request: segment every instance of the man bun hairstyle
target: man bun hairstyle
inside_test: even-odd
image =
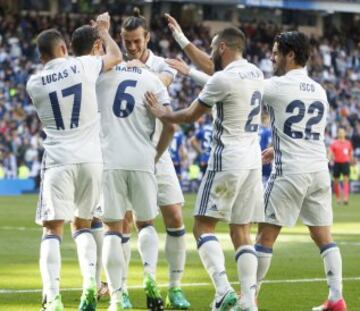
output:
[[[304,67],[309,59],[310,53],[310,42],[305,34],[297,31],[291,31],[289,32],[284,32],[279,34],[275,37],[275,41],[278,45],[278,51],[285,56],[292,51],[294,52],[295,56],[295,62],[299,65]]]
[[[122,25],[122,29],[124,29],[126,31],[131,31],[135,30],[140,27],[142,27],[145,31],[146,34],[147,32],[148,34],[149,30],[145,17],[141,15],[140,10],[138,7],[134,7],[132,15],[128,17],[123,21]]]

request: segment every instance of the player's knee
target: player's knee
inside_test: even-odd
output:
[[[151,226],[155,225],[154,224],[153,220],[148,220],[150,221],[137,221],[136,224],[138,231],[142,230],[144,228]]]
[[[64,221],[62,220],[57,220],[55,221],[45,221],[43,224],[43,234],[46,235],[55,235],[61,237],[63,236],[63,227]]]
[[[171,214],[164,217],[164,221],[166,225],[167,228],[179,228],[183,226],[183,220],[181,210],[176,209],[173,214]]]

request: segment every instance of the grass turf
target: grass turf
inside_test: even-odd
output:
[[[31,311],[40,309],[41,291],[24,293],[17,290],[41,290],[41,280],[38,267],[38,257],[41,234],[41,229],[33,223],[37,197],[31,194],[18,197],[0,197],[0,311]],[[327,282],[312,280],[316,278],[324,278],[323,267],[318,250],[309,238],[306,228],[300,224],[293,228],[284,230],[275,247],[273,261],[267,280],[299,280],[292,283],[281,282],[264,284],[259,299],[261,311],[278,311],[287,310],[296,311],[311,310],[312,306],[320,304],[327,296]],[[350,311],[360,310],[360,238],[360,195],[351,197],[349,206],[334,206],[334,237],[341,249],[343,257],[344,293]],[[192,305],[192,310],[200,311],[209,310],[214,292],[209,279],[200,262],[193,239],[190,234],[192,223],[192,212],[195,196],[187,195],[184,216],[188,232],[188,252],[187,263],[183,282],[187,284],[184,290]],[[75,246],[70,236],[68,227],[61,247],[62,255],[61,283],[63,300],[66,310],[76,310],[80,295],[81,279],[76,257]],[[227,226],[222,224],[218,228],[220,240],[225,251],[227,270],[230,280],[236,283],[237,277],[236,267],[233,259],[234,253],[227,234]],[[156,225],[162,242],[158,270],[158,282],[164,285],[167,281],[167,266],[163,250],[164,230],[161,219],[158,219]],[[129,286],[142,285],[142,266],[138,253],[133,250],[129,281]],[[143,290],[139,288],[130,289],[130,297],[137,311],[146,309]],[[106,310],[107,300],[99,302],[98,310]],[[136,248],[135,233],[132,239],[132,248]],[[166,293],[166,287],[162,289],[163,297]],[[239,286],[235,284],[234,287],[239,291]],[[6,289],[14,292],[5,292]],[[206,283],[196,285],[193,283]]]

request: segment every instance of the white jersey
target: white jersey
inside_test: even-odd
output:
[[[101,136],[104,165],[104,169],[118,169],[144,171],[154,173],[154,161],[156,153],[155,144],[151,141],[155,130],[155,119],[148,111],[144,103],[145,93],[150,92],[155,93],[159,103],[165,105],[169,105],[170,100],[166,89],[158,77],[146,69],[137,67],[127,68],[125,63],[117,66],[110,71],[100,76],[97,83],[97,93],[101,117]]]
[[[258,132],[260,121],[261,102],[263,93],[263,74],[256,66],[243,59],[231,63],[223,70],[214,74],[208,81],[199,96],[199,102],[209,107],[213,107],[213,135],[211,155],[209,160],[208,169],[217,171],[261,168],[261,153],[258,138]]]
[[[329,169],[324,140],[324,133],[326,125],[326,118],[328,111],[328,103],[326,93],[322,86],[310,78],[305,69],[290,70],[286,75],[269,79],[265,81],[264,99],[265,103],[269,106],[272,128],[275,156],[273,170],[277,175],[290,174],[310,173]]]
[[[174,80],[177,72],[176,70],[172,68],[166,63],[164,58],[153,54],[152,50],[148,50],[149,52],[149,56],[146,62],[145,63],[146,67],[150,69],[152,71],[157,74],[167,74],[172,77],[172,80]],[[162,129],[162,123],[158,120],[156,121],[156,125],[155,132],[153,138],[154,143],[157,144],[159,140]],[[167,149],[162,155],[160,159],[159,158],[159,162],[167,162],[172,163],[169,151]]]
[[[75,58],[58,58],[48,62],[42,71],[32,76],[27,83],[27,90],[35,106],[43,127],[46,137],[44,144],[45,151],[44,162],[45,168],[53,166],[82,163],[102,163],[99,133],[100,133],[98,110],[95,91],[96,81],[102,69],[102,58],[92,56],[83,56]]]

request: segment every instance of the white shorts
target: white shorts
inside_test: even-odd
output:
[[[176,172],[172,161],[167,150],[159,160],[156,166],[156,172],[155,176],[157,181],[158,189],[157,201],[159,206],[163,206],[177,204],[184,204],[184,198]]]
[[[263,197],[262,195],[263,191],[261,169],[254,169],[250,170],[239,170],[215,172],[217,171],[207,170],[200,186],[196,201],[194,215],[197,216],[206,216],[223,220],[232,224],[248,224],[252,222],[260,222],[264,221]]]
[[[333,219],[330,175],[328,171],[321,171],[313,173],[288,175],[289,176],[276,176],[276,174],[272,174],[267,185],[264,198],[265,204],[265,221],[268,223],[281,226],[294,226],[299,216],[305,225],[310,226],[327,226],[332,224]]]
[[[38,205],[36,213],[36,223],[41,224],[45,221],[58,220],[72,221],[74,217],[85,219],[92,219],[94,211],[97,206],[101,190],[102,172],[103,168],[102,164],[88,163],[59,166],[47,168],[43,168],[41,174],[42,179],[41,184]]]
[[[116,169],[117,170],[104,170],[103,179],[103,214],[102,219],[107,222],[122,220],[130,203],[135,213],[136,219],[140,221],[146,221],[154,219],[158,215],[157,200],[157,189],[156,180],[154,174],[147,172]]]

